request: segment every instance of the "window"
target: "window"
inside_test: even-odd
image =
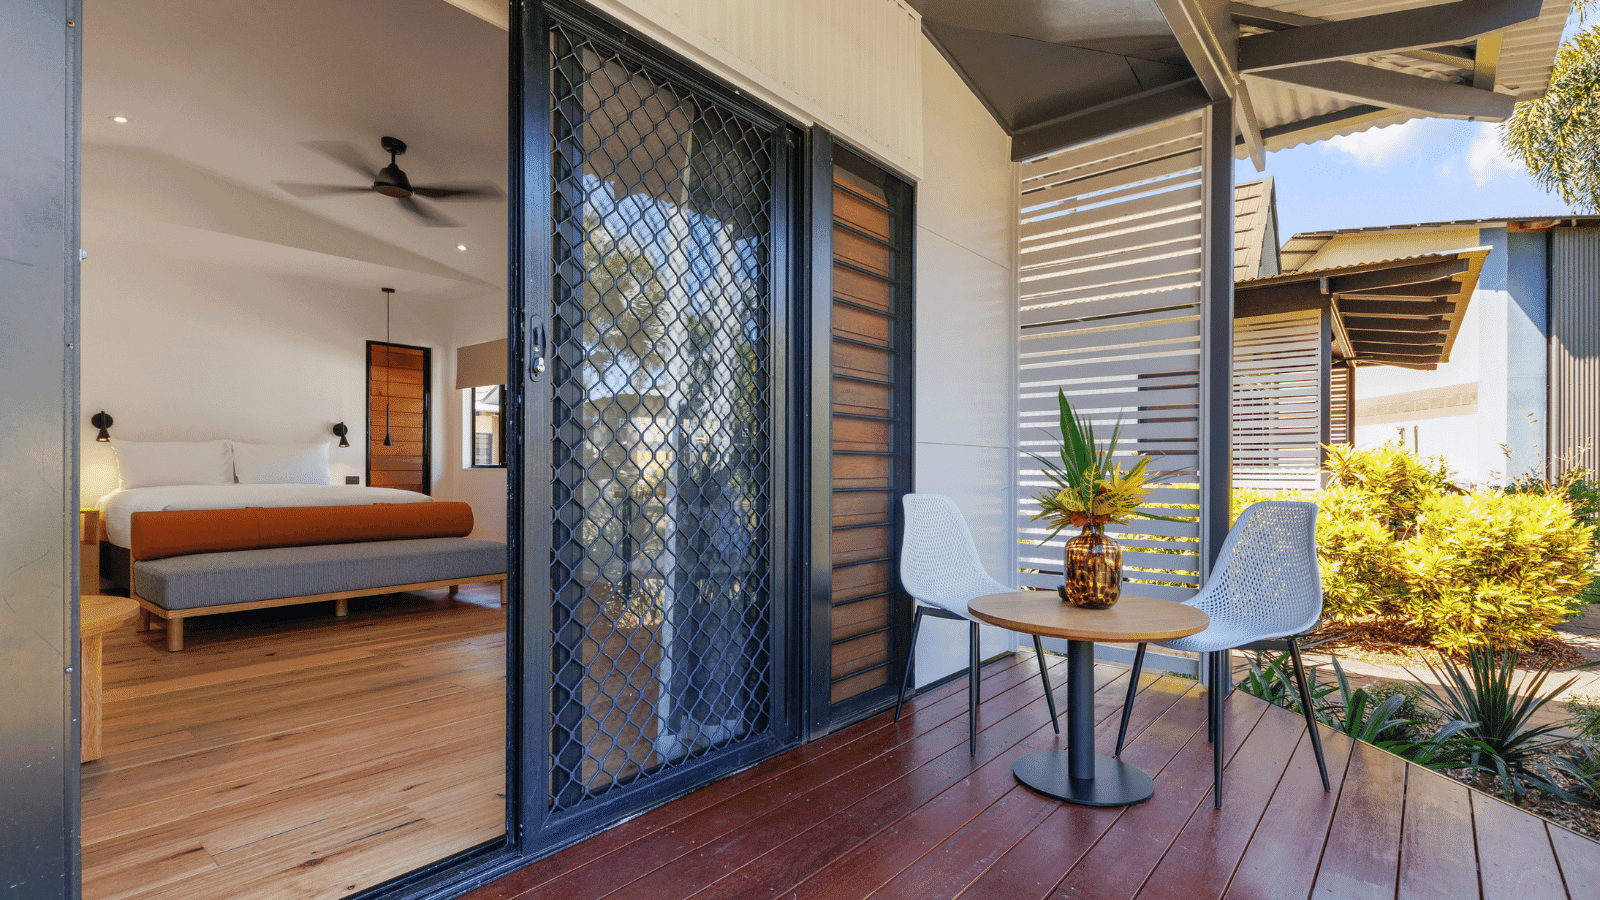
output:
[[[505,389],[503,385],[492,385],[468,389],[471,398],[470,411],[472,441],[471,458],[471,467],[505,467],[505,437],[502,414]]]

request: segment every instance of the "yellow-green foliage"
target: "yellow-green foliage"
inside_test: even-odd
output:
[[[1416,521],[1416,535],[1402,543],[1409,618],[1428,628],[1437,647],[1460,650],[1473,645],[1509,647],[1552,633],[1552,628],[1572,615],[1571,604],[1595,574],[1592,527],[1575,524],[1569,506],[1559,497],[1489,491],[1473,494],[1432,496],[1423,500]]]
[[[1425,626],[1442,650],[1478,645],[1510,647],[1550,633],[1552,626],[1570,617],[1579,594],[1596,573],[1592,528],[1576,521],[1561,495],[1510,494],[1491,489],[1467,494],[1450,485],[1450,471],[1438,460],[1421,460],[1396,445],[1361,452],[1345,445],[1329,448],[1330,488],[1318,493],[1234,491],[1233,514],[1262,499],[1310,499],[1318,503],[1317,541],[1327,618],[1337,621],[1366,616],[1392,616]]]

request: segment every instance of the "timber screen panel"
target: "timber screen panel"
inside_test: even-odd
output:
[[[1107,527],[1122,544],[1127,592],[1179,601],[1193,595],[1199,584],[1199,480],[1202,235],[1203,117],[1191,116],[1020,164],[1019,232],[1018,517],[1020,579],[1024,588],[1053,589],[1062,582],[1064,532],[1048,540],[1050,528],[1032,520],[1038,494],[1050,484],[1030,454],[1054,456],[1059,446],[1056,391],[1062,389],[1079,413],[1089,417],[1102,440],[1122,420],[1119,461],[1126,467],[1151,456],[1150,470],[1168,475],[1147,499],[1148,510],[1180,521],[1134,520],[1133,525]]]
[[[833,184],[832,405],[832,506],[831,515],[832,611],[830,661],[830,698],[834,706],[890,685],[896,673],[895,627],[904,616],[898,590],[899,498],[909,486],[901,461],[909,452],[909,413],[901,390],[908,382],[909,313],[907,307],[905,188],[871,164],[838,149]]]
[[[1238,319],[1235,323],[1233,362],[1232,472],[1234,486],[1262,490],[1319,489],[1322,435],[1322,312],[1314,310]]]
[[[428,420],[430,393],[431,355],[429,349],[368,341],[368,382],[367,485],[429,493],[431,488],[429,457],[430,438]],[[383,444],[386,432],[392,439],[391,447]]]

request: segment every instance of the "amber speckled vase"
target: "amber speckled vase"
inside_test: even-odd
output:
[[[1106,609],[1115,604],[1120,595],[1122,551],[1118,543],[1095,527],[1085,527],[1080,535],[1068,541],[1065,546],[1065,582],[1060,593],[1065,601],[1079,607],[1091,609]]]

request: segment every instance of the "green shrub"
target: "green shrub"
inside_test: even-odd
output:
[[[1324,617],[1334,622],[1366,617],[1394,617],[1425,627],[1438,648],[1458,651],[1475,645],[1509,649],[1547,635],[1581,606],[1581,596],[1596,574],[1594,527],[1574,519],[1572,502],[1564,492],[1480,490],[1471,494],[1454,487],[1443,461],[1419,459],[1395,444],[1372,450],[1355,450],[1347,445],[1330,447],[1327,464],[1333,484],[1321,493],[1235,491],[1234,513],[1261,499],[1310,499],[1318,504],[1317,545],[1324,592]]]
[[[1600,553],[1600,481],[1594,480],[1588,470],[1576,467],[1567,469],[1553,483],[1538,473],[1529,473],[1509,483],[1504,492],[1516,494],[1556,495],[1564,498],[1577,521],[1582,524],[1595,527],[1595,549]],[[1600,577],[1590,581],[1576,599],[1576,605],[1600,603]]]
[[[1566,701],[1562,704],[1564,710],[1571,715],[1569,724],[1583,739],[1594,742],[1600,742],[1600,704],[1593,700],[1580,698]]]
[[[1593,528],[1576,524],[1566,503],[1560,497],[1490,492],[1467,495],[1444,495],[1424,499],[1416,523],[1416,535],[1402,546],[1407,594],[1405,606],[1409,618],[1429,629],[1435,646],[1459,651],[1470,646],[1515,647],[1535,638],[1553,635],[1553,627],[1571,617],[1576,599],[1594,575]]]
[[[1396,717],[1409,723],[1408,727],[1391,736],[1413,741],[1420,741],[1434,734],[1444,723],[1444,717],[1429,704],[1426,693],[1419,686],[1407,682],[1391,681],[1379,681],[1364,689],[1374,703],[1382,703],[1397,695],[1404,698],[1395,713]]]

